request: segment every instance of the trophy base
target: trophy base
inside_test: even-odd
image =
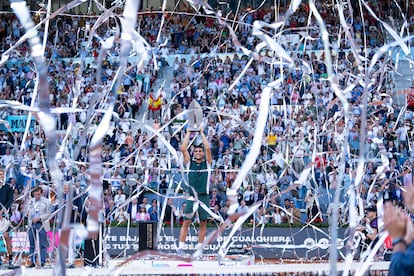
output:
[[[193,132],[200,132],[200,129],[198,128],[188,128],[188,131]]]

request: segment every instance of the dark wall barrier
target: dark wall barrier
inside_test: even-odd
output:
[[[139,251],[152,249],[156,249],[156,241],[157,223],[155,222],[146,222],[142,223],[143,222],[139,223],[139,237],[138,241],[139,245],[138,249]]]
[[[270,258],[285,258],[289,259],[308,258],[328,258],[330,242],[330,236],[327,228],[320,228],[316,229],[310,228],[241,228],[231,239],[231,245],[229,253],[244,253],[252,251],[257,257]],[[156,224],[151,225],[153,231],[143,236],[145,240],[140,242],[139,235],[139,227],[129,228],[129,235],[127,235],[128,228],[111,228],[109,233],[106,237],[106,248],[109,255],[114,256],[118,256],[131,255],[140,250],[139,244],[148,245],[148,241],[153,242],[155,250],[165,253],[175,254],[178,244],[178,240],[180,228],[163,227],[159,239],[155,242]],[[217,238],[215,242],[206,246],[205,251],[206,254],[216,254],[223,242],[229,238],[230,229]],[[189,234],[187,238],[187,247],[183,250],[187,253],[193,253],[197,244],[198,239],[196,231],[199,228],[190,228]],[[347,241],[346,234],[346,229],[340,228],[338,234],[337,247],[339,251],[339,256],[343,258],[345,251],[345,245]],[[217,229],[215,228],[208,228],[208,234]],[[140,226],[148,230],[147,226]],[[141,249],[152,249],[148,247]]]

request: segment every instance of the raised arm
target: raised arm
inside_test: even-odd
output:
[[[180,151],[182,152],[184,159],[184,164],[186,164],[190,162],[190,155],[187,148],[189,143],[191,131],[187,130],[186,134],[180,147]]]
[[[205,130],[201,129],[200,134],[202,138],[203,143],[205,152],[205,156],[206,160],[209,164],[212,164],[212,157],[210,145],[204,133],[204,131]]]

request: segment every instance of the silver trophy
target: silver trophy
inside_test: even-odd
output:
[[[189,104],[188,109],[188,117],[189,131],[194,132],[199,132],[202,124],[203,122],[203,114],[202,109],[198,102],[194,100]]]

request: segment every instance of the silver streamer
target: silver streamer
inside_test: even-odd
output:
[[[263,1],[255,8],[242,11],[243,0],[238,2],[234,13],[213,8],[204,0],[178,1],[173,11],[167,11],[168,0],[160,1],[160,11],[152,11],[159,19],[154,42],[148,42],[137,20],[146,20],[147,14],[138,10],[141,0],[113,1],[108,9],[99,0],[89,1],[89,13],[93,4],[100,11],[99,15],[84,15],[91,20],[84,28],[84,45],[88,50],[96,40],[100,42],[100,50],[93,63],[96,67],[95,81],[89,107],[81,108],[79,104],[86,66],[86,54],[81,52],[70,88],[70,103],[65,107],[51,107],[47,65],[44,58],[50,22],[58,16],[74,16],[66,12],[88,1],[75,0],[51,13],[51,0],[36,26],[24,1],[11,1],[11,7],[26,32],[1,55],[0,66],[6,64],[26,41],[30,44],[30,54],[35,67],[36,78],[30,106],[10,99],[0,101],[0,108],[29,113],[21,144],[12,146],[23,153],[29,134],[30,116],[34,116],[47,138],[47,155],[42,157],[43,164],[49,170],[60,206],[50,217],[57,217],[60,230],[60,241],[57,260],[53,269],[54,275],[67,275],[65,266],[71,230],[83,239],[95,239],[100,235],[104,238],[112,228],[102,225],[100,214],[103,208],[102,181],[113,180],[103,175],[101,156],[105,137],[113,125],[125,121],[115,110],[119,90],[124,79],[133,68],[161,73],[164,67],[158,65],[160,48],[169,46],[170,38],[165,35],[173,16],[187,16],[186,30],[199,16],[213,19],[219,31],[209,52],[188,62],[189,69],[206,57],[208,66],[189,85],[196,85],[217,56],[224,58],[227,54],[218,53],[227,46],[234,47],[236,55],[243,55],[245,62],[237,76],[220,93],[212,105],[203,108],[207,115],[206,120],[216,115],[220,122],[228,118],[234,126],[246,131],[252,139],[245,145],[249,151],[226,195],[231,204],[226,221],[194,196],[194,208],[201,207],[216,220],[217,229],[207,236],[204,245],[215,242],[226,230],[230,230],[226,241],[220,244],[217,254],[220,263],[225,259],[231,245],[231,239],[254,213],[262,206],[279,206],[270,202],[294,189],[304,187],[311,190],[310,182],[316,182],[316,159],[325,156],[335,156],[334,161],[337,165],[335,189],[319,188],[318,193],[327,193],[333,207],[329,220],[329,234],[314,226],[315,218],[304,223],[300,231],[325,235],[330,244],[311,241],[305,244],[251,245],[272,250],[281,247],[284,251],[328,249],[330,275],[338,275],[338,257],[344,258],[343,275],[351,274],[353,258],[360,242],[356,229],[365,207],[359,190],[364,185],[365,169],[368,158],[364,155],[367,145],[369,122],[373,117],[368,108],[383,105],[390,114],[394,108],[388,94],[383,92],[382,84],[388,81],[390,70],[396,74],[402,55],[412,64],[410,45],[414,36],[409,34],[410,26],[403,9],[395,3],[403,21],[399,25],[392,21],[382,19],[369,1],[358,1],[360,11],[353,10],[352,1],[333,1],[325,7],[337,17],[338,25],[334,34],[331,25],[322,17],[321,4],[311,0],[304,4],[299,0],[291,1],[282,15],[279,4],[274,3],[271,18],[275,21],[253,20],[249,25],[245,23],[246,18],[257,13],[267,2]],[[236,213],[239,190],[258,163],[258,158],[274,112],[282,113],[278,120],[295,129],[295,118],[299,113],[295,105],[286,103],[293,98],[282,98],[282,106],[272,107],[272,97],[288,88],[287,94],[304,88],[306,84],[315,83],[314,74],[316,69],[312,61],[302,58],[309,53],[306,46],[317,41],[322,45],[323,64],[326,68],[326,75],[323,81],[335,95],[326,108],[339,105],[341,110],[330,116],[317,110],[311,128],[299,138],[293,136],[299,132],[294,129],[286,137],[278,137],[286,172],[290,169],[297,180],[288,190],[280,191],[277,181],[264,199],[251,206],[247,213]],[[154,169],[170,171],[182,178],[176,184],[172,178],[168,181],[168,195],[149,188],[149,168],[142,168],[145,172],[143,181],[133,180],[139,184],[135,195],[127,199],[119,208],[124,208],[146,190],[162,199],[160,221],[164,220],[168,197],[183,201],[184,196],[178,192],[184,186],[188,186],[181,155],[173,148],[165,134],[173,137],[187,127],[185,120],[188,112],[183,110],[171,118],[163,113],[161,117],[162,125],[156,130],[144,120],[128,119],[148,134],[145,143],[154,138],[164,147],[168,157],[167,166]],[[84,193],[88,196],[89,206],[86,227],[70,224],[72,206],[71,189],[67,200],[63,200],[63,176],[56,162],[62,162],[70,166],[83,163],[74,159],[85,145],[88,149],[90,185]],[[240,83],[253,69],[255,62],[271,68],[270,76],[262,76],[260,102],[247,123],[218,104],[235,92]],[[354,156],[346,202],[341,202],[342,184],[347,176],[345,171],[351,155],[348,139],[350,129],[355,122],[351,114],[356,106],[361,109],[359,155]],[[369,16],[392,41],[381,46],[369,57],[366,33],[367,25],[364,16]],[[368,194],[381,182],[390,165],[388,152],[381,138],[375,137],[371,143],[378,148],[378,166],[373,182],[368,185]],[[296,172],[293,163],[293,142],[303,146],[305,137],[309,140],[309,162],[303,170]],[[383,224],[380,217],[379,226],[380,230],[379,241],[372,250],[361,258],[360,268],[355,275],[364,275],[388,234],[382,230]],[[152,251],[144,251],[129,257],[112,271],[116,274],[122,273],[123,265],[140,258],[155,257],[188,261],[193,260]],[[76,127],[75,116],[85,112],[86,118],[78,145],[73,147],[73,153],[69,153],[69,138]],[[323,152],[316,143],[324,134],[334,132],[340,146],[335,152]],[[129,164],[130,160],[137,157],[144,145],[140,145],[119,161],[104,163],[115,167],[138,168],[141,164]],[[106,84],[102,83],[103,62],[107,59],[118,61],[115,77]],[[338,237],[339,209],[342,205],[346,209],[349,220],[349,232],[344,239]],[[337,57],[343,42],[349,46],[346,54],[355,58],[347,70],[339,70],[341,60]],[[65,113],[70,119],[61,140],[57,134],[55,117]],[[359,42],[352,27],[357,11],[361,14],[364,33]],[[307,8],[302,20],[307,20],[305,27],[292,27],[288,24],[295,19],[303,7]],[[303,78],[290,85],[285,84],[289,71],[303,70]],[[298,35],[303,49],[291,49],[299,45],[286,44],[283,40],[288,33]],[[347,96],[357,87],[363,88],[358,105],[349,103]],[[257,41],[254,47],[247,47],[240,36],[240,29]],[[264,225],[254,222],[252,235],[262,236]],[[180,93],[170,98],[163,107],[169,112]],[[161,238],[167,226],[158,223],[157,239]],[[165,81],[154,95],[162,95],[169,86]],[[398,115],[397,122],[403,121],[408,106],[404,106]],[[193,11],[176,11],[179,5],[188,5]],[[28,199],[31,188],[27,187],[19,199]],[[275,160],[267,160],[259,165],[265,170]],[[173,131],[174,122],[182,118],[184,122]],[[337,249],[338,244],[346,244],[346,253]],[[100,32],[113,24],[110,34]],[[43,43],[37,33],[43,27]],[[377,204],[380,215],[382,211],[382,199]],[[375,92],[379,95],[376,102],[370,98]],[[395,55],[395,64],[389,61],[390,55]],[[54,48],[57,44],[59,33],[55,34]],[[229,8],[229,3],[222,2],[220,6]],[[77,42],[81,41],[79,28],[77,32]],[[132,222],[128,219],[128,233]],[[412,149],[412,140],[407,145]],[[94,121],[102,116],[101,122]],[[391,129],[396,131],[397,123]],[[279,205],[284,212],[290,212]],[[302,108],[312,108],[308,104]]]

